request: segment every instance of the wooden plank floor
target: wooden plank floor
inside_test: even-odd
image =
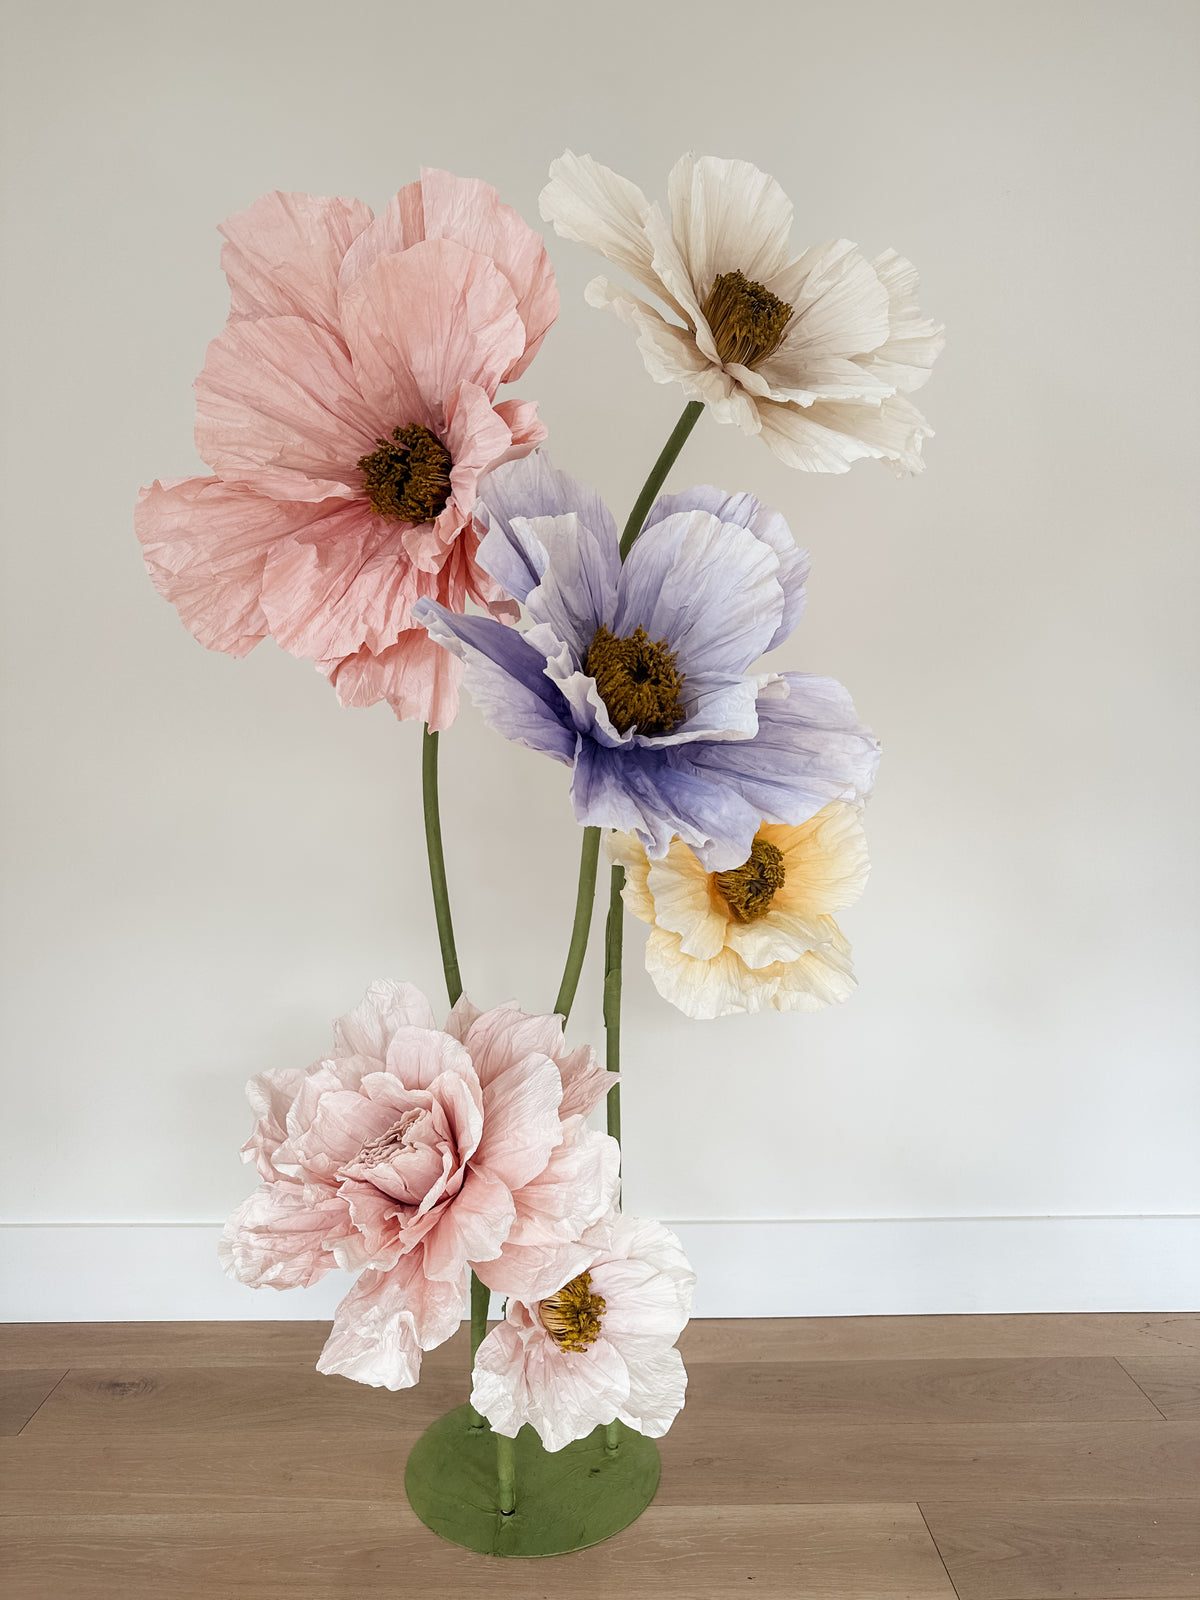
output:
[[[312,1366],[328,1329],[321,1323],[0,1325],[0,1595],[9,1600],[424,1600],[514,1596],[792,1600],[1200,1600],[1200,1315],[1165,1315],[932,1317],[693,1322],[682,1341],[690,1373],[689,1404],[662,1446],[663,1480],[653,1507],[634,1526],[599,1548],[547,1562],[506,1562],[475,1556],[438,1541],[411,1514],[401,1488],[406,1453],[424,1427],[464,1397],[465,1334],[429,1355],[419,1388],[396,1395],[317,1375]]]

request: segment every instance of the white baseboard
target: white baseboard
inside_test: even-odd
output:
[[[673,1223],[699,1276],[695,1313],[710,1317],[1119,1311],[1184,1311],[1200,1309],[1200,1216],[731,1221]],[[252,1291],[225,1278],[216,1261],[217,1224],[15,1225],[0,1227],[0,1321],[185,1320],[295,1320],[328,1318],[350,1281],[338,1271],[307,1292]]]

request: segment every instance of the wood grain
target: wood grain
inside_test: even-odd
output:
[[[1127,1358],[1121,1363],[1124,1368],[1164,1416],[1170,1419],[1200,1421],[1200,1354],[1194,1357],[1160,1358]]]
[[[1041,1600],[1044,1595],[1069,1600],[1126,1600],[1131,1594],[1155,1600],[1195,1600],[1200,1593],[1200,1498],[1189,1502],[1163,1501],[1153,1505],[1105,1502],[1048,1505],[1025,1502],[997,1503],[987,1508],[923,1502],[922,1509],[961,1600]]]
[[[421,1385],[397,1395],[316,1374],[313,1364],[328,1331],[324,1323],[71,1326],[3,1329],[0,1380],[14,1433],[0,1440],[0,1483],[9,1548],[3,1600],[352,1600],[386,1592],[410,1600],[609,1593],[706,1600],[754,1594],[776,1600],[956,1600],[999,1600],[1199,1600],[1200,1317],[1107,1317],[899,1318],[693,1324],[686,1334],[690,1402],[660,1446],[665,1470],[655,1505],[632,1529],[592,1551],[533,1565],[480,1558],[436,1540],[412,1516],[403,1493],[404,1460],[423,1428],[463,1399],[467,1357],[463,1333],[427,1356]]]
[[[55,1371],[37,1370],[8,1370],[0,1373],[0,1436],[14,1435],[19,1433],[65,1375],[64,1368]]]
[[[531,1600],[545,1596],[699,1597],[753,1596],[761,1600],[954,1600],[954,1592],[919,1511],[913,1505],[731,1508],[719,1505],[690,1510],[655,1505],[632,1528],[591,1550],[543,1562],[502,1561],[474,1555],[437,1541],[404,1506],[382,1510],[367,1506],[356,1516],[192,1516],[8,1519],[5,1535],[6,1600],[151,1600],[340,1600],[383,1594],[408,1600],[449,1600],[510,1596]]]
[[[696,1319],[685,1331],[680,1345],[689,1364],[705,1362],[993,1358],[1028,1358],[1061,1356],[1162,1357],[1200,1351],[1200,1314],[1133,1313],[1069,1315],[917,1316],[785,1319]],[[131,1365],[190,1366],[313,1365],[328,1334],[328,1322],[248,1322],[0,1324],[0,1367],[21,1368]],[[453,1365],[466,1347],[465,1328],[447,1345],[427,1355],[428,1363]]]
[[[802,1423],[818,1419],[865,1424],[904,1422],[1084,1421],[1154,1419],[1161,1413],[1123,1367],[1106,1357],[1060,1358],[1033,1359],[925,1359],[843,1362],[700,1364],[691,1371],[688,1401],[716,1418],[770,1416]]]

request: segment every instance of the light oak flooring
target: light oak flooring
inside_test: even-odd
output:
[[[428,1356],[419,1388],[396,1395],[317,1375],[312,1367],[327,1330],[321,1323],[14,1325],[0,1327],[2,1600],[467,1600],[482,1596],[553,1600],[728,1600],[1200,1600],[1200,1315],[1137,1315],[926,1317],[693,1322],[682,1342],[690,1373],[689,1404],[662,1445],[663,1479],[655,1503],[634,1526],[598,1548],[543,1562],[489,1560],[440,1542],[410,1512],[401,1487],[407,1450],[426,1425],[466,1396],[464,1335]]]

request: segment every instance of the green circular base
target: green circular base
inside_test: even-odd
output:
[[[546,1453],[533,1429],[524,1426],[516,1440],[516,1504],[513,1513],[502,1514],[499,1508],[495,1434],[486,1426],[472,1426],[475,1413],[464,1405],[442,1417],[425,1432],[410,1452],[405,1475],[406,1493],[414,1512],[431,1530],[447,1540],[477,1552],[509,1557],[539,1557],[566,1553],[599,1543],[632,1523],[650,1503],[658,1487],[661,1469],[658,1449],[652,1440],[618,1423],[616,1449],[609,1453],[605,1427],[555,1453]]]

